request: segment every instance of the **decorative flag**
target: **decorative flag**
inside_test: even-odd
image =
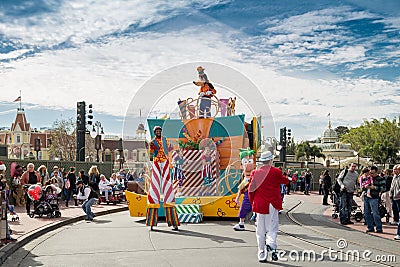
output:
[[[13,102],[17,102],[21,101],[21,96],[18,97],[18,98],[13,101]]]
[[[330,111],[327,116],[329,117],[330,115]]]

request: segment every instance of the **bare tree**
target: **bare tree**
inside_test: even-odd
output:
[[[53,133],[51,139],[50,154],[53,158],[56,157],[67,160],[71,160],[71,161],[75,159],[76,149],[76,126],[75,122],[72,117],[67,119],[63,119],[57,120],[53,123]]]

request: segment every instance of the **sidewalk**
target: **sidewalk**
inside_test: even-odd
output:
[[[292,191],[290,195],[285,195],[285,198],[289,197],[290,198],[296,198],[303,201],[322,205],[322,201],[323,195],[319,195],[318,192],[311,192],[310,195],[305,195],[301,192],[292,193]],[[383,229],[383,233],[368,233],[370,234],[384,238],[392,240],[396,234],[397,230],[397,226],[386,223],[386,219],[382,218]],[[357,222],[353,219],[351,220],[355,223],[352,225],[343,225],[343,227],[347,227],[358,231],[365,232],[367,228],[364,224],[365,220],[364,219],[360,222]],[[328,202],[332,205],[327,207],[323,215],[333,222],[340,224],[339,218],[335,219],[332,218],[333,208],[329,195]],[[363,203],[359,197],[354,196],[354,199],[363,211]]]
[[[59,205],[61,217],[57,218],[37,217],[31,218],[27,215],[25,207],[15,207],[15,211],[19,217],[19,220],[15,221],[11,221],[11,218],[8,218],[10,227],[12,231],[11,237],[16,238],[16,242],[5,244],[7,245],[0,246],[0,265],[4,262],[6,258],[19,248],[36,238],[50,231],[66,225],[72,223],[85,219],[85,214],[80,205],[78,206],[70,205],[69,207],[65,207],[64,201],[61,201]],[[92,206],[92,211],[98,216],[128,210],[126,203],[122,203],[117,205],[97,204]]]

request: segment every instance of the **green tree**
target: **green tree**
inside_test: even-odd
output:
[[[291,139],[287,146],[287,154],[290,155],[295,155],[296,151],[296,145],[294,141],[294,138],[291,138]]]
[[[335,130],[339,138],[341,138],[341,137],[349,132],[349,128],[345,126],[339,126],[335,128]]]
[[[72,117],[67,119],[63,119],[57,120],[53,123],[52,129],[53,127],[53,133],[51,139],[50,151],[50,155],[52,158],[56,157],[67,160],[74,160],[76,151],[76,125]]]
[[[349,132],[341,137],[341,141],[351,144],[352,148],[360,153],[360,156],[368,157],[372,158],[374,162],[381,163],[395,163],[397,159],[397,155],[400,149],[400,116],[391,120],[385,118],[379,119],[373,119],[369,121],[365,120],[359,127],[351,128]]]
[[[318,147],[314,145],[310,147],[310,156],[313,157],[313,164],[315,169],[315,162],[316,158],[321,158],[325,159],[325,155],[322,152],[322,148]]]
[[[295,157],[296,161],[300,159],[300,158],[304,158],[305,160],[309,161],[311,154],[311,149],[310,145],[308,141],[303,142],[299,143],[296,147],[295,153]]]

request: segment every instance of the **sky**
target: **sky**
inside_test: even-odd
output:
[[[77,0],[62,1],[48,0],[1,0],[0,6],[0,127],[10,127],[19,103],[12,103],[22,91],[22,103],[29,121],[34,128],[48,127],[57,119],[75,117],[76,102],[83,100],[93,105],[95,119],[101,122],[106,134],[122,134],[125,117],[135,95],[151,78],[180,64],[202,62],[211,81],[219,79],[207,70],[207,62],[229,66],[250,79],[265,97],[275,125],[275,135],[279,135],[279,128],[285,126],[292,129],[295,140],[313,139],[319,136],[327,126],[330,112],[333,127],[342,125],[356,128],[364,119],[399,116],[400,112],[400,2],[396,0],[378,1],[337,0],[263,1],[196,0],[158,1],[134,0],[127,1]],[[172,111],[170,105],[159,105],[150,116],[161,116]],[[246,88],[230,88],[242,96],[246,96]],[[137,113],[129,126],[135,128],[140,117]],[[155,103],[140,103],[143,109],[153,107]],[[232,96],[221,90],[219,98]],[[197,71],[193,69],[193,80],[197,80]],[[194,98],[198,89],[194,85],[192,89]],[[246,106],[239,99],[236,106]]]

